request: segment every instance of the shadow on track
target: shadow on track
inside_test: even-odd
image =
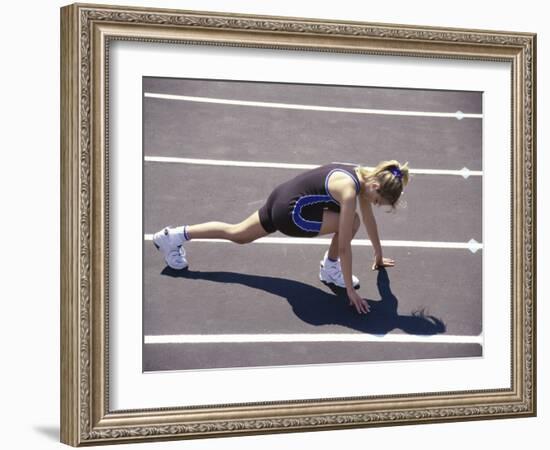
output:
[[[226,283],[239,284],[264,291],[284,298],[288,301],[296,315],[305,322],[312,325],[341,325],[361,332],[373,334],[385,334],[395,329],[399,329],[409,334],[422,335],[432,335],[445,332],[446,326],[442,321],[421,311],[411,313],[411,315],[399,315],[397,311],[398,307],[398,300],[391,291],[389,278],[386,269],[380,269],[377,276],[377,286],[382,300],[367,300],[371,311],[366,315],[360,315],[350,306],[345,291],[338,288],[333,289],[334,295],[318,288],[298,281],[281,278],[228,272],[193,271],[189,270],[179,271],[166,267],[161,273],[167,276]]]

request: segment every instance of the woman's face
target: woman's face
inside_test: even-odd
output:
[[[379,185],[376,181],[371,183],[367,183],[366,188],[366,196],[369,202],[370,203],[376,206],[389,205],[389,203],[382,197],[378,191]]]

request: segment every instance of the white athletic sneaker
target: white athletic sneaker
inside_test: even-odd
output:
[[[320,261],[320,270],[319,277],[322,282],[326,284],[332,284],[338,287],[346,289],[345,283],[341,269],[340,260],[335,262],[328,260],[327,255],[328,252],[326,252],[322,261]],[[358,289],[360,285],[358,278],[354,275],[352,275],[352,281],[354,289]]]
[[[173,228],[166,227],[153,235],[153,243],[157,249],[163,253],[167,264],[170,267],[177,270],[181,270],[188,267],[188,262],[185,256],[186,253],[183,247],[183,240]]]

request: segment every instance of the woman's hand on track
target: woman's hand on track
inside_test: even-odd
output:
[[[392,267],[395,265],[395,261],[393,259],[387,258],[377,258],[373,264],[372,266],[372,270],[377,270],[383,267]]]
[[[350,302],[350,306],[354,306],[359,314],[365,314],[369,312],[370,308],[366,300],[359,296],[355,290],[348,292],[348,297]]]

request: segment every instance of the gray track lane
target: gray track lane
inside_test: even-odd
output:
[[[215,220],[232,223],[237,223],[262,206],[273,187],[301,172],[297,170],[205,166],[163,163],[145,163],[144,172],[144,233],[152,233],[168,224],[192,224]],[[482,181],[480,177],[472,177],[466,180],[458,176],[435,176],[417,175],[412,180],[403,198],[406,202],[406,208],[399,208],[396,213],[386,213],[387,207],[374,208],[382,239],[469,242],[471,238],[482,242],[482,191]],[[356,238],[367,238],[363,226]],[[279,232],[272,236],[282,236]]]
[[[372,249],[364,247],[354,250],[354,266],[362,282],[361,294],[369,299],[373,310],[367,318],[359,315],[318,281],[318,262],[324,247],[251,244],[247,246],[194,242],[188,244],[192,270],[178,275],[165,270],[161,255],[147,241],[144,250],[144,334],[243,333],[384,333],[478,335],[481,330],[481,251],[474,255],[466,250],[386,248],[385,255],[395,257],[399,266],[382,273],[369,271]],[[144,99],[144,155],[151,155],[318,164],[333,161],[349,161],[371,165],[382,159],[409,160],[412,167],[438,169],[481,169],[481,120],[472,119],[419,118],[277,110]],[[257,169],[231,169],[146,163],[144,174],[144,232],[150,233],[169,223],[200,222],[211,220],[238,221],[261,206],[275,185],[289,178],[289,170]],[[146,370],[192,367],[219,367],[305,363],[297,354],[307,353],[310,362],[342,361],[341,353],[351,353],[354,360],[479,356],[482,349],[477,345],[406,344],[352,345],[344,350],[336,345],[297,344],[285,352],[283,347],[271,344],[171,346],[143,346]],[[377,214],[382,239],[467,241],[471,238],[481,241],[481,180],[473,178],[418,176],[406,191],[407,208],[394,215]],[[165,92],[228,98],[247,92],[246,100],[271,101],[357,107],[410,109],[439,110],[444,103],[449,111],[480,112],[481,94],[431,93],[327,88],[220,84],[194,82],[180,93],[171,90],[177,83],[168,82]],[[414,313],[424,309],[424,316]]]
[[[322,160],[351,161],[368,165],[377,164],[380,160],[391,159],[410,162],[411,166],[418,168],[445,169],[460,169],[465,166],[472,170],[481,170],[482,121],[478,119],[468,119],[458,120],[454,118],[390,116],[292,110],[198,103],[147,98],[144,101],[144,143],[145,155],[160,156],[315,164]]]
[[[249,367],[289,365],[319,364],[374,361],[395,360],[429,359],[453,356],[454,358],[483,356],[481,346],[476,344],[432,344],[428,345],[415,343],[400,344],[396,343],[366,343],[357,345],[352,343],[291,343],[261,344],[261,351],[258,351],[258,344],[248,344],[151,344],[145,345],[143,354],[144,371],[199,369],[210,368]]]
[[[155,78],[145,77],[143,81],[143,92],[204,97],[263,102],[275,102],[324,106],[351,107],[374,109],[392,109],[410,111],[453,112],[459,111],[477,114],[482,113],[482,98],[480,92],[384,88],[380,87],[368,87],[270,83],[212,80]]]
[[[318,280],[319,262],[325,250],[323,246],[254,244],[242,246],[230,243],[190,242],[187,246],[191,270],[179,272],[166,269],[161,255],[148,240],[144,250],[144,331],[146,335],[244,333],[360,333],[383,334],[389,333],[424,334],[478,335],[481,331],[482,303],[481,281],[482,255],[460,250],[386,248],[386,254],[395,258],[397,265],[386,272],[371,271],[372,249],[364,247],[353,249],[354,271],[361,281],[360,293],[373,306],[370,316],[360,316],[347,303],[346,298],[337,296]],[[422,310],[426,317],[417,315]]]

